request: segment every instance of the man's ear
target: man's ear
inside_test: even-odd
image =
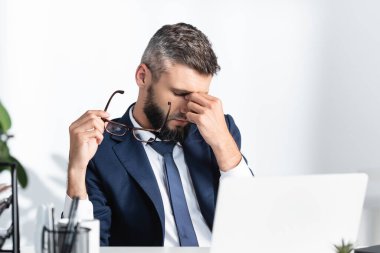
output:
[[[135,75],[136,82],[140,89],[141,88],[145,88],[150,85],[150,84],[152,80],[152,76],[150,71],[146,64],[142,63],[137,68]]]

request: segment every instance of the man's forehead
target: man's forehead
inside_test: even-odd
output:
[[[174,64],[168,68],[162,74],[160,79],[168,83],[171,89],[175,89],[178,91],[191,93],[192,92],[199,92],[208,93],[210,83],[212,79],[212,75],[208,75],[202,74],[195,70],[187,66],[179,64]]]

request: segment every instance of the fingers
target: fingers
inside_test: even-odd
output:
[[[85,113],[79,118],[74,122],[77,122],[79,123],[85,118],[94,116],[99,117],[108,117],[109,115],[108,113],[101,110],[89,110]]]
[[[216,106],[217,106],[221,105],[221,101],[217,98],[207,94],[203,93],[191,93],[185,97],[187,100],[198,104],[203,107],[205,107],[211,109]]]
[[[187,95],[186,94],[186,99],[191,100],[193,100],[199,102],[203,101],[207,103],[207,101],[212,101],[219,100],[218,98],[205,93],[200,93],[194,92],[196,93],[191,93]]]
[[[208,99],[203,96],[199,93],[192,93],[188,95],[184,98],[187,99],[189,101],[191,101],[198,104],[202,106],[207,106],[208,102]]]
[[[104,137],[103,138],[103,133],[97,130],[91,130],[93,131],[88,131],[82,134],[81,137],[80,137],[83,142],[89,142],[95,138],[96,139],[96,143],[99,145],[102,141]]]
[[[198,125],[204,125],[210,127],[210,124],[216,124],[220,122],[224,122],[224,115],[221,100],[217,98],[207,94],[203,93],[193,93],[186,96],[188,113],[187,111],[186,116],[189,121]]]
[[[69,129],[72,140],[75,143],[79,141],[79,143],[87,142],[91,141],[91,138],[95,140],[97,144],[100,144],[103,139],[103,135],[105,123],[103,121],[100,117],[107,117],[110,115],[103,111],[88,111],[84,114],[77,120],[70,125]]]
[[[200,105],[201,104],[196,103],[192,101],[189,101],[187,105],[189,111],[195,113],[199,114],[204,113],[205,109],[205,107]]]
[[[90,118],[85,122],[80,125],[76,126],[77,127],[70,126],[70,134],[76,135],[79,134],[96,130],[103,134],[104,130],[104,123],[101,119],[97,118]]]
[[[200,124],[201,122],[200,123],[201,119],[201,114],[196,113],[192,112],[187,112],[186,115],[186,119],[190,122],[196,124]]]
[[[79,118],[71,124],[70,128],[75,128],[87,121],[89,119],[94,119],[99,118],[97,119],[104,118],[108,118],[109,116],[109,114],[108,113],[101,110],[90,110],[85,113]]]
[[[83,132],[74,132],[73,135],[74,138],[81,143],[88,143],[94,140],[95,139],[97,144],[99,145],[102,141],[104,137],[103,136],[103,132],[98,130],[99,129],[92,129],[94,130],[90,130]]]

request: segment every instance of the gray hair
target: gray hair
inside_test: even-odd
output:
[[[152,77],[153,81],[157,81],[165,70],[167,65],[167,60],[170,63],[176,63],[183,64],[195,70],[201,74],[212,75],[216,74],[221,69],[217,62],[217,58],[207,37],[202,32],[192,25],[183,23],[179,23],[172,25],[166,25],[162,27],[154,34],[145,50],[140,63],[146,64],[152,73]]]

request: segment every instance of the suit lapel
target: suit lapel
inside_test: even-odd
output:
[[[202,137],[193,123],[190,127],[183,145],[186,164],[187,164],[202,214],[205,219],[208,226],[212,230],[215,208],[215,192],[210,149],[208,145]],[[131,133],[120,137],[116,136],[111,136],[111,138],[119,142],[113,148],[116,155],[123,165],[126,170],[135,180],[147,194],[153,203],[161,221],[163,236],[165,233],[165,219],[163,203],[156,179],[145,151],[141,143],[136,140]],[[132,104],[122,118],[117,122],[132,126],[129,116],[129,112],[134,104]]]
[[[113,149],[116,155],[125,168],[129,175],[131,175],[149,197],[152,202],[153,203],[158,214],[161,222],[162,232],[165,236],[165,222],[164,209],[162,200],[160,192],[154,173],[142,144],[134,138],[132,133],[128,133],[125,135],[120,137],[116,136],[111,136],[114,140],[121,141],[113,147]],[[132,123],[129,118],[129,112],[133,105],[128,110],[124,115],[118,122],[132,126]]]
[[[185,156],[185,158],[192,180],[202,214],[206,221],[210,229],[212,229],[215,207],[215,192],[211,158],[210,149],[208,145],[201,136],[197,130],[196,126],[192,125],[189,130],[186,138],[183,144],[183,148]]]

